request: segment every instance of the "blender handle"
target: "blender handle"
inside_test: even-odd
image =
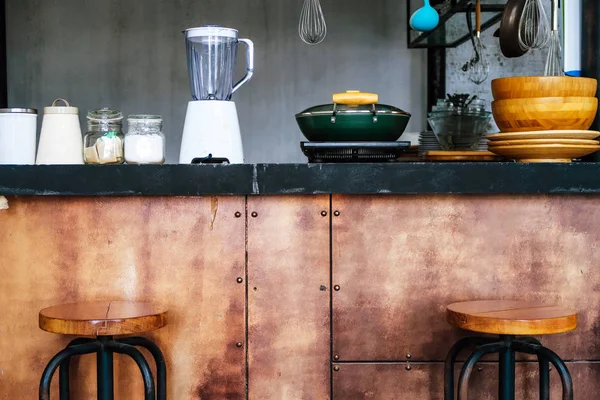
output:
[[[254,46],[253,42],[249,39],[239,39],[238,42],[244,43],[247,47],[246,57],[247,59],[247,70],[246,74],[242,80],[241,80],[233,87],[232,94],[236,92],[240,87],[251,79],[254,73]]]

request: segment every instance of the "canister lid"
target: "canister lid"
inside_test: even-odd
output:
[[[229,28],[213,25],[209,25],[200,27],[187,29],[185,32],[187,38],[214,37],[223,37],[237,39],[238,37],[238,31],[235,29]]]
[[[103,123],[118,122],[122,121],[123,115],[121,111],[107,108],[100,109],[90,110],[87,115],[87,119],[90,121]]]
[[[44,113],[47,114],[69,114],[69,115],[73,114],[78,115],[78,108],[70,106],[69,102],[63,99],[56,99],[52,104],[52,106],[44,108]],[[64,102],[65,106],[56,106],[60,102]]]
[[[128,118],[128,122],[141,123],[156,123],[161,122],[163,121],[162,116],[158,115],[149,115],[137,114],[135,115],[129,115]]]
[[[36,109],[22,108],[2,108],[4,109],[0,109],[0,114],[30,114],[37,115],[38,111]]]

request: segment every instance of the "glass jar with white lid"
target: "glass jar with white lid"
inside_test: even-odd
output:
[[[165,161],[165,156],[166,142],[164,133],[162,131],[163,120],[161,116],[157,115],[130,115],[128,119],[128,130],[125,136],[125,161],[129,164],[163,164]]]

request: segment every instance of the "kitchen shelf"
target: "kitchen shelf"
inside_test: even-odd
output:
[[[421,32],[413,30],[408,23],[408,48],[454,48],[470,39],[470,33],[467,26],[467,12],[472,11],[473,26],[475,29],[475,0],[431,0],[431,5],[434,6],[440,15],[440,24],[435,30],[428,32]],[[502,16],[507,0],[481,0],[482,8],[482,31],[486,30],[501,20]],[[423,6],[423,0],[409,0],[407,4],[408,19],[419,8]]]

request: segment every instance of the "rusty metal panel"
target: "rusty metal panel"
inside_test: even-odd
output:
[[[366,399],[389,400],[407,399],[414,400],[438,400],[443,398],[443,379],[444,369],[442,363],[413,364],[406,370],[406,364],[341,364],[338,371],[333,373],[333,383],[334,399],[344,400],[348,399],[357,400]],[[600,397],[600,366],[596,363],[566,363],[573,377],[575,392],[575,400],[588,400]],[[496,363],[481,364],[479,369],[474,371],[469,386],[469,398],[480,400],[496,400],[498,391],[498,368]],[[537,363],[518,363],[516,369],[516,398],[522,400],[539,400],[539,394]],[[560,399],[562,394],[559,375],[552,370],[551,375],[551,398]],[[457,377],[461,366],[457,366]]]
[[[248,331],[249,399],[263,400],[298,399],[329,399],[330,395],[330,239],[329,196],[287,196],[283,197],[249,197],[248,202]]]
[[[169,375],[169,397],[175,399],[241,399],[246,397],[246,369],[244,349],[235,345],[245,339],[245,285],[237,283],[237,277],[245,277],[245,197],[149,198],[36,198],[9,198],[10,209],[0,212],[0,348],[0,399],[33,399],[37,394],[39,379],[45,364],[71,339],[40,331],[36,323],[39,309],[55,304],[76,301],[120,299],[157,302],[169,306],[169,326],[147,336],[156,341],[165,353]],[[115,356],[116,399],[131,400],[143,398],[140,374],[133,361]],[[92,355],[73,362],[73,398],[89,399],[95,396],[95,363]],[[55,381],[53,397],[57,397]]]
[[[579,328],[573,333],[544,337],[542,341],[566,359],[591,360],[600,358],[597,333],[600,325],[600,285],[598,239],[600,229],[599,196],[334,196],[332,203],[339,216],[333,216],[333,284],[341,287],[333,296],[334,353],[343,361],[404,360],[409,353],[413,360],[435,361],[443,360],[452,343],[462,334],[446,324],[445,307],[452,302],[482,299],[516,299],[558,304],[579,311]]]

